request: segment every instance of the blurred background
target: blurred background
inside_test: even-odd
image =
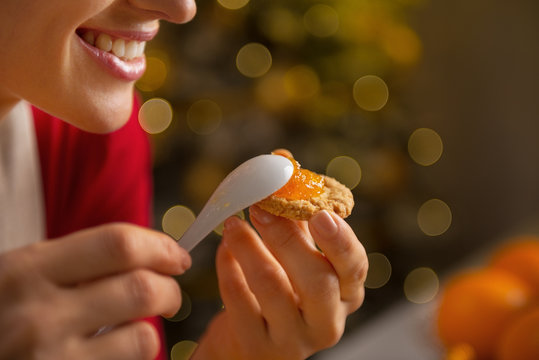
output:
[[[533,229],[539,209],[539,3],[535,0],[451,0],[198,0],[198,14],[192,22],[182,26],[163,24],[160,34],[147,48],[148,73],[136,84],[145,102],[140,114],[141,124],[152,136],[155,167],[155,226],[178,238],[228,172],[247,159],[280,148],[289,148],[303,167],[333,176],[353,189],[356,205],[348,220],[369,253],[370,266],[365,303],[348,321],[345,341],[401,303],[409,304],[415,310],[435,303],[443,277],[464,262],[503,239],[525,229]],[[184,292],[184,306],[178,315],[166,324],[168,345],[180,360],[181,348],[188,348],[197,340],[214,314],[221,309],[213,260],[220,236],[218,229],[193,251],[194,269],[178,279]],[[395,349],[396,358],[407,359],[406,353]]]

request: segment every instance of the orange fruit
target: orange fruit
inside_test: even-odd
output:
[[[477,270],[469,271],[452,278],[445,286],[442,291],[438,310],[437,325],[439,337],[448,348],[464,343],[471,345],[475,351],[477,359],[488,359],[492,357],[496,345],[504,329],[517,314],[532,302],[532,294],[528,285],[522,280],[510,273],[496,268],[485,268]]]
[[[446,354],[444,360],[476,360],[476,356],[474,348],[471,345],[464,343],[458,344],[449,349]]]
[[[506,270],[516,275],[528,283],[531,287],[536,297],[539,297],[539,237],[535,236],[527,235],[516,237],[511,241],[497,249],[493,255],[489,265]]]
[[[506,331],[502,335],[497,351],[497,360],[535,360],[539,359],[539,305],[532,309],[523,313],[511,323]]]

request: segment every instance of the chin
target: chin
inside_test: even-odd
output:
[[[130,117],[132,112],[132,98],[128,103],[121,106],[108,109],[99,108],[92,116],[85,119],[79,119],[79,124],[73,124],[88,132],[103,134],[112,132],[119,129],[126,124]]]
[[[68,112],[58,117],[78,128],[91,133],[102,134],[109,133],[119,129],[128,121],[132,113],[134,96],[132,91],[117,98],[113,96],[93,102],[89,101],[78,104],[78,106],[71,106]]]

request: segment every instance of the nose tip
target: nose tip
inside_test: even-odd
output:
[[[167,21],[180,24],[188,22],[195,16],[197,8],[196,5],[195,0],[130,0],[131,4],[141,9],[155,12],[162,15],[162,18]]]
[[[194,0],[170,0],[169,2],[174,3],[170,7],[170,12],[167,12],[167,15],[169,15],[169,19],[166,20],[179,24],[188,22],[193,19],[196,13],[197,9],[196,4]]]

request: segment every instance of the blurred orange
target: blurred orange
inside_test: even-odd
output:
[[[501,337],[497,352],[496,360],[535,360],[539,359],[539,305],[530,310],[525,312],[515,319]]]
[[[472,346],[466,343],[462,343],[454,346],[448,350],[444,359],[445,360],[476,360],[475,350]]]
[[[530,288],[525,282],[514,275],[503,270],[494,268],[483,268],[478,270],[469,271],[453,277],[445,286],[442,292],[437,321],[438,331],[440,338],[448,348],[464,343],[473,346],[478,360],[492,358],[496,346],[503,331],[517,314],[532,302],[532,293]]]
[[[515,238],[511,241],[501,247],[494,253],[489,265],[506,270],[516,275],[525,281],[530,285],[535,296],[539,298],[539,236],[524,235]]]

